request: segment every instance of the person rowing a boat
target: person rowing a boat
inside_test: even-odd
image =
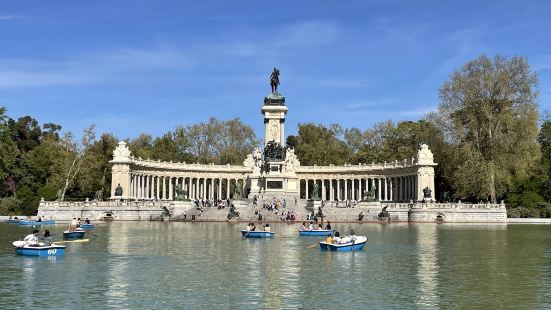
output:
[[[304,231],[307,230],[306,223],[307,222],[303,222],[302,225],[302,226],[300,230]]]
[[[313,221],[310,221],[310,223],[308,229],[309,230],[311,231],[315,229],[314,228]]]
[[[271,230],[269,223],[266,223],[264,229],[264,231],[268,232],[272,231]]]
[[[77,219],[75,218],[73,218],[69,227],[69,231],[71,231],[71,232],[76,230],[78,223]]]
[[[89,219],[87,218],[85,218],[85,222],[83,223],[87,224],[91,224]],[[184,215],[185,217],[185,213],[184,211]]]
[[[39,246],[38,234],[39,232],[38,230],[34,230],[32,234],[27,235],[23,240],[25,241],[27,245],[32,246]]]

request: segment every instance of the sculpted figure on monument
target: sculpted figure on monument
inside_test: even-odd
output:
[[[423,189],[424,200],[425,199],[430,199],[432,198],[431,195],[432,192],[430,188],[427,185],[427,187]]]
[[[120,184],[121,183],[119,183],[115,190],[115,195],[113,196],[118,197],[119,197],[123,195],[123,190]]]
[[[319,200],[320,194],[320,188],[316,181],[313,185],[312,194],[312,200]]]
[[[282,146],[273,140],[268,142],[264,150],[264,157],[265,161],[273,160],[277,161],[281,161],[285,160],[286,151],[285,147]]]
[[[270,76],[270,83],[272,91],[272,93],[277,93],[277,88],[279,85],[280,84],[279,77],[280,74],[278,69],[274,67],[274,69]]]

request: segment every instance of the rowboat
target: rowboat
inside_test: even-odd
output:
[[[26,256],[59,256],[63,255],[66,247],[62,245],[51,245],[47,246],[42,243],[38,246],[31,246],[27,245],[25,241],[16,241],[12,243],[14,244],[16,254]]]
[[[7,222],[5,223],[18,223],[21,221],[18,219],[10,219],[5,221]]]
[[[302,236],[326,236],[331,235],[333,234],[333,230],[299,230],[299,235]]]
[[[84,229],[93,229],[95,227],[94,224],[81,224],[80,227]]]
[[[253,231],[241,230],[241,231],[243,238],[269,238],[273,237],[275,233],[274,232],[258,231]]]
[[[335,244],[337,243],[333,243],[319,242],[321,250],[338,251],[349,251],[362,250],[363,248],[367,243],[367,237],[363,236],[355,236],[355,240],[350,241],[345,243]],[[346,237],[342,239],[345,239],[350,237]]]
[[[63,238],[66,239],[81,239],[84,237],[85,233],[85,231],[81,229],[78,229],[74,231],[64,231],[63,234]]]
[[[55,222],[54,220],[40,221],[36,221],[22,220],[18,222],[21,225],[46,225],[55,224]]]

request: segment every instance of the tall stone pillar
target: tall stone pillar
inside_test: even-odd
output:
[[[341,201],[342,199],[341,200],[340,189],[340,179],[341,178],[337,179],[336,197],[336,201],[337,200]]]
[[[377,178],[378,182],[378,200],[381,201],[382,201],[381,192],[381,184],[382,186],[381,178],[379,177]]]
[[[417,192],[416,200],[419,201],[423,200],[424,196],[424,189],[427,188],[431,191],[431,197],[430,199],[434,200],[436,196],[434,180],[434,168],[437,164],[433,160],[433,155],[429,148],[427,144],[422,144],[419,149],[417,153],[415,165],[417,170],[416,176],[417,180],[416,192]]]
[[[230,193],[231,183],[231,179],[227,178],[226,181],[227,185],[226,192],[226,199],[230,198]]]
[[[274,141],[279,144],[284,145],[285,143],[284,126],[285,119],[288,109],[285,105],[285,97],[278,93],[273,93],[264,98],[264,104],[261,110],[264,117],[265,131],[264,146],[270,141]]]
[[[309,179],[305,179],[305,199],[307,199],[308,201],[309,197]]]
[[[167,200],[166,189],[166,176],[161,177],[163,178],[162,187],[162,198],[163,200]]]
[[[322,186],[321,187],[322,190],[321,197],[322,200],[326,200],[326,194],[325,185],[325,181],[323,178],[321,181]]]

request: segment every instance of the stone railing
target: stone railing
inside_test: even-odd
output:
[[[301,166],[297,167],[296,172],[350,172],[367,171],[387,169],[400,168],[407,168],[416,166],[414,159],[410,160],[398,161],[387,163],[388,162],[380,163],[363,164],[351,165],[349,164],[341,165],[317,166],[319,165],[309,166]]]
[[[142,167],[157,169],[188,171],[215,172],[221,172],[244,173],[251,173],[253,169],[242,166],[231,165],[229,164],[225,165],[205,164],[177,162],[154,161],[154,160],[131,157],[132,164],[137,166]]]

